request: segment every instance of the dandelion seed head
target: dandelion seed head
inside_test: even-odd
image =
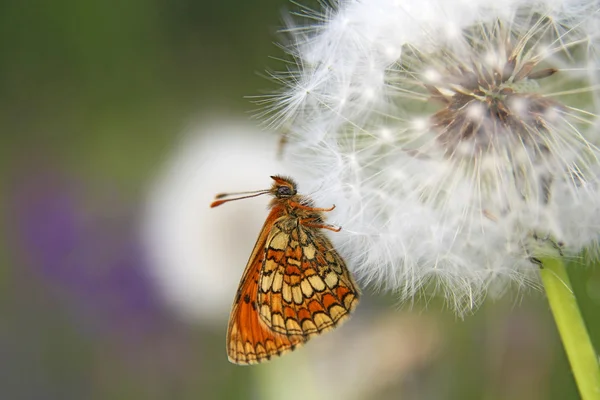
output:
[[[403,298],[415,297],[424,286],[436,290],[461,312],[477,305],[487,292],[503,293],[510,284],[522,288],[536,281],[537,266],[530,261],[536,240],[548,237],[563,244],[564,251],[574,255],[597,244],[600,225],[600,155],[598,63],[600,56],[600,5],[584,0],[544,0],[533,3],[523,0],[438,1],[346,0],[320,14],[322,23],[307,26],[289,49],[298,66],[294,81],[280,80],[287,88],[266,114],[290,125],[290,161],[302,166],[313,178],[300,184],[319,194],[319,200],[339,206],[333,216],[345,228],[333,238],[348,258],[350,267],[360,279],[382,288],[398,291]],[[303,100],[289,103],[302,80],[310,81],[311,93]]]

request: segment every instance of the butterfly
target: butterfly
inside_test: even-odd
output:
[[[290,177],[272,176],[273,182],[271,189],[248,192],[219,194],[210,207],[216,207],[226,202],[269,194],[275,197],[270,202],[270,212],[259,235],[241,279],[230,315],[226,344],[229,361],[240,365],[257,364],[294,350],[312,337],[333,329],[347,319],[358,303],[360,293],[342,258],[336,251],[321,229],[327,229],[338,233],[340,229],[324,223],[323,213],[333,210],[335,206],[328,208],[316,208],[308,197],[297,194],[296,184]],[[225,198],[233,195],[244,195],[236,198]]]

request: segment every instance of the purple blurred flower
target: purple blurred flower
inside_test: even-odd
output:
[[[123,204],[99,199],[88,200],[81,195],[81,189],[52,175],[39,176],[23,181],[13,190],[12,212],[15,228],[13,237],[19,258],[25,261],[37,275],[61,296],[73,312],[76,321],[99,333],[115,333],[137,339],[140,335],[149,334],[170,325],[169,319],[153,289],[144,264],[143,254],[135,231],[135,223]]]

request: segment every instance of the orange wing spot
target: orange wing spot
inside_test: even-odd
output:
[[[297,275],[285,275],[285,278],[287,282],[290,286],[295,287],[299,285],[302,281],[302,280],[301,276]]]
[[[301,321],[309,319],[311,319],[311,313],[305,308],[300,308],[297,312],[298,319]]]
[[[277,263],[281,263],[282,260],[285,254],[284,251],[271,248],[270,248],[268,249],[267,250],[267,259],[269,260],[273,260]]]
[[[284,278],[284,282],[291,286],[295,286],[299,285],[302,281],[302,276],[303,274],[301,270],[296,266],[292,265],[288,265],[285,269]]]
[[[285,274],[288,275],[293,275],[302,276],[303,274],[302,270],[297,266],[295,265],[288,264],[285,268]]]
[[[291,307],[285,307],[284,310],[284,315],[285,319],[292,318],[296,319],[297,318],[297,314],[295,310]]]
[[[344,286],[341,286],[341,285],[336,288],[336,293],[338,298],[343,301],[345,296],[350,293],[352,293],[351,290]]]
[[[325,293],[322,297],[321,301],[322,301],[323,306],[327,309],[329,309],[332,305],[339,304],[339,302],[333,295],[329,293]]]
[[[270,298],[270,302],[265,302],[270,306],[272,314],[273,313],[282,313],[283,311],[282,306],[283,308],[282,297],[281,293],[273,293],[273,294]]]
[[[286,248],[285,252],[285,256],[297,260],[301,260],[302,258],[302,250],[300,246],[296,246],[292,248],[291,246]]]
[[[313,268],[313,262],[307,260],[303,260],[301,266],[305,276],[308,276],[316,274],[316,272]]]
[[[311,314],[314,314],[319,313],[324,311],[323,307],[318,301],[314,300],[313,300],[308,303],[308,309]]]

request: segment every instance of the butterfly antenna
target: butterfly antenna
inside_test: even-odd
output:
[[[271,190],[262,190],[258,191],[248,192],[224,193],[216,194],[215,198],[220,200],[213,201],[210,206],[212,208],[219,206],[227,202],[244,199],[255,197],[265,194],[269,193]],[[225,197],[231,196],[234,195],[246,195],[244,196],[228,199],[222,199]]]

